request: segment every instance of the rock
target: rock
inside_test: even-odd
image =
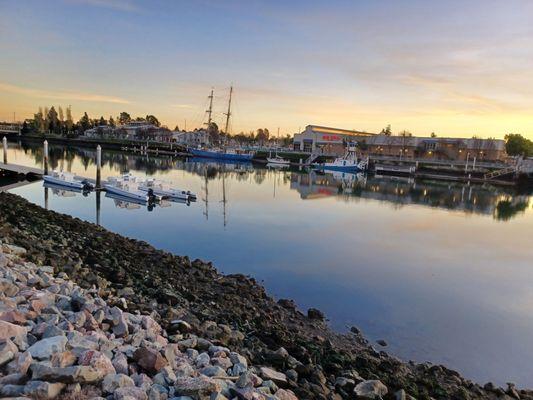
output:
[[[28,330],[24,327],[16,325],[6,321],[0,320],[0,340],[3,340],[12,338],[18,336],[26,335]]]
[[[380,339],[375,342],[381,346],[386,347],[388,345],[386,341],[382,339]]]
[[[8,350],[9,351],[2,351],[0,354],[0,368],[14,359],[15,355],[12,351]]]
[[[266,367],[262,367],[260,368],[261,376],[264,380],[270,380],[277,384],[278,386],[282,387],[286,387],[287,385],[287,379],[286,375],[282,373]]]
[[[65,367],[69,366],[74,365],[77,359],[76,355],[72,352],[67,350],[67,351],[62,352],[53,354],[50,361],[51,362],[51,366],[58,367]]]
[[[25,386],[23,385],[11,384],[0,385],[0,395],[3,396],[10,398],[15,398],[19,396],[22,396],[25,392]]]
[[[33,360],[33,359],[30,353],[26,351],[26,352],[18,354],[12,362],[8,364],[7,369],[8,373],[19,373],[26,374]]]
[[[101,386],[104,393],[112,394],[119,388],[130,386],[136,386],[133,380],[128,376],[124,374],[107,374],[104,379]]]
[[[88,350],[81,354],[78,360],[78,364],[84,366],[90,366],[100,371],[105,375],[111,374],[115,374],[116,371],[110,359],[106,356],[100,352],[95,350]]]
[[[145,348],[138,348],[134,353],[133,357],[137,364],[147,371],[153,373],[157,372],[167,365],[168,365],[168,361],[157,351],[153,349]]]
[[[200,372],[202,374],[209,377],[218,377],[227,376],[227,374],[225,370],[218,366],[208,366],[201,369]]]
[[[44,399],[52,399],[58,396],[65,386],[63,383],[52,383],[40,381],[29,381],[24,387],[24,394],[35,398]]]
[[[220,391],[220,384],[211,378],[203,376],[197,377],[190,377],[178,378],[174,386],[175,390],[175,394],[185,396],[190,396],[196,398],[200,398],[208,396],[212,393]]]
[[[187,322],[183,320],[174,320],[170,322],[170,324],[169,331],[173,333],[177,332],[186,333],[192,332],[193,329],[191,325]]]
[[[56,336],[40,340],[28,348],[28,351],[31,355],[34,358],[42,360],[49,359],[53,354],[58,353],[65,351],[65,347],[68,339],[64,336]]]
[[[148,397],[146,393],[143,389],[132,386],[128,386],[119,388],[114,391],[114,400],[128,400],[132,399],[139,400],[148,400]]]
[[[324,313],[319,310],[315,308],[311,308],[307,310],[307,315],[309,319],[320,320],[324,320],[325,318]]]
[[[298,397],[290,390],[280,389],[275,393],[275,397],[279,400],[298,400]]]
[[[114,358],[112,361],[112,363],[115,369],[117,374],[128,374],[128,361],[126,356],[122,353],[118,353]]]
[[[101,381],[106,373],[89,366],[52,367],[41,363],[35,363],[31,365],[30,369],[32,373],[32,379],[37,380],[53,382],[70,383],[92,383]]]
[[[210,361],[211,362],[209,354],[205,353],[202,353],[198,355],[195,361],[196,365],[200,368],[210,365]]]
[[[16,373],[12,373],[8,375],[0,377],[0,388],[1,388],[6,385],[24,385],[24,384],[28,379],[25,374],[17,372]]]
[[[246,358],[243,356],[235,352],[231,352],[229,357],[231,362],[234,364],[235,364],[239,363],[243,365],[247,368],[248,367],[248,363]]]
[[[240,363],[236,363],[231,369],[231,375],[234,376],[239,376],[243,373],[247,371],[247,366],[244,366],[246,365]]]
[[[376,399],[385,396],[388,392],[387,388],[381,381],[377,380],[368,380],[360,383],[356,385],[354,389],[354,393],[360,398],[369,399]]]

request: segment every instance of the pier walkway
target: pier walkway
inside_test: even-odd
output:
[[[38,176],[40,177],[44,175],[44,170],[42,169],[31,167],[24,166],[13,164],[0,163],[0,170],[18,174],[21,175],[31,175]]]

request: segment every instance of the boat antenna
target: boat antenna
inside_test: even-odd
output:
[[[209,101],[210,99],[209,105],[209,109],[206,111],[208,115],[208,120],[207,124],[208,130],[210,126],[212,121],[212,109],[213,103],[214,91],[212,88],[210,94],[208,97]]]
[[[225,134],[228,135],[229,122],[231,114],[231,104],[233,88],[234,87],[230,86],[230,91],[229,95],[228,108],[227,113],[223,114],[226,115]]]

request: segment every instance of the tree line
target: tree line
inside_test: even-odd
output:
[[[147,115],[144,117],[132,117],[128,112],[122,112],[114,119],[112,115],[107,119],[102,116],[99,118],[90,118],[86,111],[77,122],[74,122],[70,106],[66,107],[65,113],[60,105],[56,110],[55,106],[50,107],[39,107],[38,112],[34,114],[33,119],[24,121],[22,129],[22,133],[36,132],[44,134],[51,133],[67,136],[83,134],[86,130],[97,127],[106,126],[115,127],[118,125],[124,125],[134,121],[146,122],[147,124],[151,124],[157,127],[161,127],[159,120],[153,115]]]

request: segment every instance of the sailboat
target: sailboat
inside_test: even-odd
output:
[[[228,149],[224,146],[221,148],[212,148],[208,149],[196,148],[188,148],[189,152],[195,156],[222,160],[237,161],[251,161],[255,153],[239,149]],[[225,113],[226,117],[226,125],[225,132],[228,133],[229,121],[231,114],[231,104],[233,89],[233,87],[230,87],[230,93],[227,113]],[[212,89],[209,97],[210,101],[210,105],[207,111],[208,115],[207,127],[211,126],[211,121],[213,98],[213,91]]]

